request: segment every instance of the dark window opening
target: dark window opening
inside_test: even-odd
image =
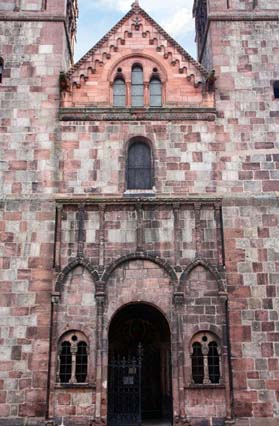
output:
[[[278,80],[273,83],[274,97],[275,99],[279,99],[279,80]]]
[[[87,344],[84,342],[79,342],[78,344],[78,348],[76,358],[76,379],[78,383],[84,383],[86,382],[87,374],[87,363],[88,365],[87,358]]]
[[[139,65],[135,65],[132,69],[132,107],[143,107],[144,105],[144,91],[143,70],[141,66]]]
[[[153,107],[161,107],[162,105],[162,84],[159,78],[152,78],[152,80],[150,82],[150,106]]]
[[[3,58],[0,58],[0,83],[2,83],[3,79],[4,66],[4,62]]]
[[[126,105],[126,87],[125,82],[122,78],[118,78],[114,81],[113,90],[113,103],[114,107],[125,107]]]
[[[204,364],[202,350],[201,344],[196,342],[192,346],[193,350],[192,357],[192,374],[193,382],[196,384],[203,384],[204,378]]]
[[[151,151],[148,145],[142,142],[134,142],[130,147],[128,153],[127,176],[127,189],[140,189],[142,190],[147,189],[151,189],[153,184],[152,181],[152,166]]]
[[[61,346],[60,361],[60,379],[61,383],[69,383],[69,382],[71,378],[72,362],[71,345],[69,342],[63,342]]]
[[[207,346],[209,346],[208,359],[208,364],[209,376],[211,383],[217,384],[220,380],[220,363],[218,351],[218,347],[216,342],[212,342]]]

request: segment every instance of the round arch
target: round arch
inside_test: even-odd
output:
[[[113,315],[110,322],[108,336],[109,340],[108,388],[108,424],[113,423],[113,416],[118,417],[124,415],[139,416],[141,420],[157,420],[161,419],[172,420],[172,390],[171,357],[171,333],[169,323],[165,315],[155,306],[149,303],[141,302],[131,302],[118,309]],[[123,400],[122,404],[114,404],[117,398]],[[140,406],[136,403],[141,400]],[[124,404],[127,399],[127,406]]]
[[[102,277],[102,281],[107,282],[114,270],[124,263],[131,261],[142,260],[148,260],[154,263],[164,270],[168,275],[173,282],[176,283],[178,279],[176,274],[174,270],[169,263],[165,260],[159,257],[150,255],[145,253],[139,253],[135,252],[125,256],[120,257],[108,266],[105,270]]]

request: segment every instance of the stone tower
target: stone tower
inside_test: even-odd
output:
[[[57,162],[55,153],[57,136],[57,123],[56,119],[60,96],[58,80],[61,71],[69,68],[72,62],[75,36],[77,11],[77,2],[73,0],[48,1],[44,0],[0,0],[0,10],[1,104],[0,108],[1,136],[0,186],[1,198],[1,206],[0,217],[3,246],[4,250],[1,254],[1,353],[0,357],[1,369],[1,385],[0,424],[17,424],[15,418],[31,418],[34,424],[41,424],[35,418],[43,419],[46,414],[46,398],[48,362],[49,316],[49,303],[52,286],[52,265],[51,256],[53,240],[53,228],[55,220],[55,210],[51,194],[57,190]]]
[[[216,106],[219,116],[216,148],[220,150],[218,172],[221,181],[219,191],[226,185],[231,195],[227,194],[226,205],[223,211],[227,279],[230,298],[232,360],[234,395],[234,413],[240,425],[277,424],[279,410],[277,386],[279,346],[276,342],[278,335],[278,227],[278,201],[279,179],[278,167],[279,129],[278,96],[276,92],[279,76],[277,55],[279,43],[279,2],[274,0],[196,0],[194,4],[199,59],[207,69],[215,69],[216,87]]]

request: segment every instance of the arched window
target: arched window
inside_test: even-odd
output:
[[[221,374],[221,357],[220,359],[221,351],[219,345],[217,336],[213,335],[212,333],[206,332],[201,332],[193,337],[191,344],[192,372],[192,382],[195,384],[220,384],[222,379]]]
[[[61,344],[60,361],[60,373],[59,371],[60,377],[60,382],[63,383],[69,383],[71,378],[72,364],[71,344],[70,343],[66,341]]]
[[[3,58],[0,57],[0,83],[2,83],[3,79],[4,66],[4,62]]]
[[[220,362],[217,343],[214,341],[209,343],[208,348],[209,348],[208,355],[208,362],[209,378],[212,384],[213,383],[219,383],[220,379]]]
[[[81,383],[86,383],[87,378],[88,362],[88,345],[85,340],[85,336],[80,332],[67,332],[61,339],[59,343],[58,354],[58,369],[57,380],[61,383],[68,383],[72,384]]]
[[[151,79],[150,84],[150,106],[153,107],[161,107],[162,105],[162,84],[159,78],[155,77]]]
[[[279,80],[275,80],[273,84],[274,96],[275,99],[279,99]]]
[[[151,151],[149,146],[145,143],[140,141],[138,142],[136,141],[130,145],[128,153],[127,166],[127,189],[141,189],[139,190],[151,189],[153,185],[152,178],[152,164]]]
[[[126,105],[126,88],[125,81],[121,78],[116,78],[113,85],[113,106],[116,107],[125,107]]]
[[[143,70],[141,66],[139,65],[134,65],[132,69],[132,107],[143,107],[144,105],[144,93]]]
[[[202,384],[204,379],[204,367],[203,360],[202,347],[200,343],[196,342],[192,345],[193,352],[192,353],[192,374],[193,382],[197,384]]]

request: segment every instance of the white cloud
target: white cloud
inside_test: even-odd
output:
[[[86,52],[91,47],[125,14],[130,10],[133,0],[79,0],[79,4],[80,14],[78,30],[78,40],[76,54],[77,59]],[[193,55],[195,55],[194,32],[194,21],[192,18],[192,12],[193,0],[139,0],[140,6],[174,38],[184,46]]]
[[[192,13],[186,8],[182,8],[181,10],[177,12],[172,16],[162,23],[163,28],[171,35],[175,38],[176,37],[180,35],[182,35],[188,32],[192,32],[194,29],[194,22],[192,18]]]

